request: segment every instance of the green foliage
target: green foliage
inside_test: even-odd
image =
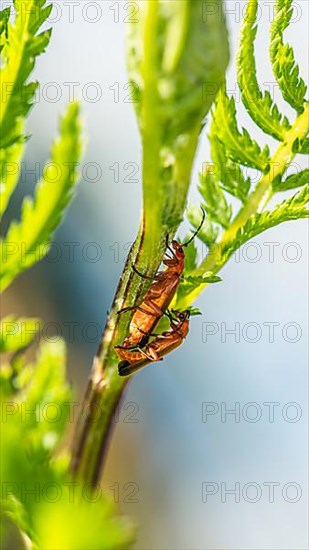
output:
[[[309,154],[309,138],[305,138],[307,139],[301,140],[300,145],[301,143],[300,147],[295,150],[295,152],[298,152],[302,154]],[[296,144],[299,145],[299,144],[300,143]]]
[[[269,154],[269,149],[267,146],[262,150],[256,141],[251,138],[247,130],[243,128],[241,133],[238,128],[235,102],[234,97],[230,97],[226,94],[225,87],[222,87],[217,97],[215,108],[213,112],[213,117],[214,131],[224,147],[228,158],[237,163],[260,170],[262,172],[267,172],[269,168],[270,157]]]
[[[5,42],[7,38],[7,32],[8,24],[10,16],[11,9],[9,7],[0,11],[0,54],[4,46]]]
[[[258,28],[256,23],[258,4],[258,0],[251,0],[247,5],[241,30],[239,47],[237,59],[238,77],[238,82],[241,93],[243,103],[251,117],[262,130],[280,141],[284,140],[285,134],[290,125],[286,117],[281,114],[268,91],[262,92],[258,83],[254,49],[254,43]]]
[[[25,365],[15,373],[9,366],[1,372],[2,406],[2,453],[1,468],[2,490],[2,512],[12,522],[19,527],[22,535],[28,537],[31,548],[58,549],[75,549],[82,548],[114,550],[128,548],[132,540],[134,531],[127,521],[116,517],[116,508],[106,496],[98,490],[93,496],[90,488],[73,481],[68,470],[68,460],[66,455],[57,453],[57,460],[54,456],[70,417],[71,391],[66,381],[64,365],[66,361],[64,343],[60,341],[52,344],[43,344],[34,364]],[[8,541],[4,532],[4,546],[7,547]]]
[[[278,179],[279,180],[274,181],[273,186],[274,191],[285,191],[300,187],[304,185],[309,183],[309,169],[304,169],[298,173],[292,174],[282,181],[282,178]]]
[[[35,65],[36,57],[45,51],[50,39],[51,29],[38,33],[41,27],[51,13],[52,5],[46,6],[46,0],[14,0],[15,16],[14,24],[8,23],[5,40],[1,54],[1,58],[4,63],[0,73],[2,86],[1,87],[0,148],[6,148],[22,138],[20,121],[26,117],[32,105],[34,96],[38,85],[36,82],[28,82],[29,77]],[[7,21],[7,11],[1,18]]]
[[[81,150],[79,112],[78,104],[72,102],[61,122],[60,131],[60,136],[53,146],[50,162],[46,164],[41,181],[37,185],[34,199],[26,198],[23,203],[21,220],[11,224],[5,240],[1,244],[1,255],[3,266],[1,277],[2,289],[6,288],[17,275],[47,254],[53,231],[60,223],[63,213],[71,198],[77,178],[77,166]]]
[[[206,165],[204,171],[200,175],[200,185],[198,188],[202,197],[203,197],[204,201],[202,205],[206,211],[210,220],[216,222],[223,227],[228,227],[232,213],[231,207],[227,203],[224,193],[219,184],[218,180],[215,176],[211,165]]]
[[[184,278],[184,283],[195,287],[200,284],[205,284],[221,282],[222,278],[217,275],[216,275],[211,272],[207,272],[209,273],[206,273],[202,276],[188,276]]]
[[[7,316],[1,320],[0,329],[0,352],[16,352],[27,347],[32,343],[36,336],[36,334],[40,329],[40,323],[38,319],[22,318],[17,318],[14,316]]]
[[[209,137],[211,145],[211,153],[213,164],[206,164],[206,176],[209,173],[215,178],[217,185],[230,194],[239,199],[242,203],[246,202],[251,183],[249,178],[245,178],[241,167],[238,163],[231,160],[227,157],[225,149],[222,143],[218,138],[216,134],[216,126],[213,121],[211,128]],[[229,224],[231,216],[231,209],[227,205],[224,199],[224,195],[221,190],[219,192],[221,204],[225,202],[224,210],[228,213],[225,216],[225,223],[221,224],[223,227]],[[208,185],[205,180],[205,185]]]
[[[52,8],[51,4],[46,6],[46,0],[14,0],[15,20],[13,24],[9,20],[11,8],[6,8],[0,12],[0,49],[2,66],[0,70],[1,89],[0,94],[0,214],[1,217],[17,184],[20,170],[20,162],[23,152],[26,137],[24,133],[25,119],[33,103],[38,84],[37,82],[29,82],[29,77],[35,66],[36,58],[45,51],[50,39],[51,29],[39,33],[40,29],[50,14]]]
[[[299,68],[296,62],[293,49],[289,44],[285,44],[283,40],[283,33],[289,26],[293,13],[292,0],[276,0],[275,9],[275,16],[271,26],[271,33],[270,56],[274,74],[278,83],[284,98],[299,114],[304,110],[305,97],[307,89],[304,81],[299,75]]]
[[[308,169],[285,177],[285,173],[296,154],[308,152],[308,128],[309,108],[308,103],[304,104],[305,87],[296,64],[292,48],[283,44],[282,36],[291,19],[292,13],[291,0],[276,0],[276,15],[271,27],[271,38],[270,55],[275,75],[283,96],[300,114],[292,124],[280,112],[267,91],[261,90],[258,81],[254,44],[258,28],[257,19],[258,0],[248,0],[241,30],[237,60],[238,81],[242,102],[251,118],[257,127],[281,142],[278,148],[271,158],[268,145],[262,150],[260,146],[245,129],[239,130],[234,97],[228,97],[224,84],[217,96],[212,114],[209,138],[211,147],[211,162],[204,163],[200,179],[199,191],[202,197],[202,204],[207,213],[207,218],[198,236],[210,249],[207,257],[189,273],[202,277],[205,272],[212,271],[217,272],[239,246],[260,233],[285,221],[294,220],[307,216],[305,203],[307,199]],[[264,209],[274,193],[303,187],[299,193],[268,211]],[[187,306],[205,286],[202,281],[200,286],[196,285],[192,288],[183,286],[176,307]],[[255,187],[250,177],[244,177],[244,167],[255,168],[262,173]],[[188,218],[194,229],[198,227],[199,206],[191,206],[188,211]],[[242,203],[233,216],[227,195],[235,196]]]
[[[259,234],[286,221],[296,220],[309,217],[309,212],[307,205],[309,198],[309,186],[305,185],[298,193],[275,206],[272,211],[264,211],[263,213],[259,213],[251,217],[244,226],[239,229],[233,242],[226,245],[223,250],[223,255],[229,256],[242,245]]]
[[[37,342],[41,325],[39,320],[11,315],[2,320],[0,330],[0,352],[6,353],[0,375],[1,403],[1,478],[2,482],[1,505],[1,547],[19,547],[52,549],[97,548],[109,550],[127,549],[133,540],[134,533],[131,524],[117,515],[118,511],[104,492],[94,498],[94,488],[73,481],[70,471],[68,455],[60,450],[72,419],[71,392],[65,373],[66,356],[64,341],[41,345],[34,364],[26,361],[24,350]],[[1,216],[5,210],[18,181],[25,139],[24,130],[26,117],[31,107],[38,83],[28,81],[37,57],[45,50],[50,38],[50,30],[38,32],[51,12],[52,5],[46,5],[45,0],[14,0],[15,16],[14,24],[9,21],[10,9],[0,12],[1,90],[0,144]],[[1,241],[2,277],[2,290],[6,288],[20,273],[41,259],[48,251],[53,233],[61,221],[65,210],[72,197],[78,175],[77,168],[81,153],[81,130],[78,104],[71,103],[61,121],[59,137],[52,147],[50,161],[45,165],[41,179],[37,184],[33,198],[24,198],[20,221],[11,223],[5,239]]]
[[[7,148],[0,149],[0,216],[2,216],[14,191],[17,184],[20,172],[20,162],[24,148],[24,144],[20,141],[18,141]]]
[[[185,296],[193,292],[197,289],[202,285],[205,285],[213,283],[221,282],[223,280],[218,276],[211,272],[207,272],[201,276],[185,276],[181,281],[177,294],[177,300],[181,301]],[[191,311],[191,315],[196,315],[194,307],[193,309],[193,314]]]

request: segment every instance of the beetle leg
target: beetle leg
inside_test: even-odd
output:
[[[155,361],[154,360],[151,355],[149,355],[143,350],[139,347],[137,347],[137,350],[146,358],[150,361],[153,362],[151,361]]]
[[[117,313],[117,315],[133,310],[137,309],[140,306],[131,306],[127,307],[120,309]]]
[[[176,258],[176,256],[174,251],[169,244],[168,235],[167,233],[166,238],[166,249],[170,251],[172,255]]]
[[[160,360],[160,359],[156,351],[151,346],[148,346],[147,353],[143,350],[140,348],[136,348],[151,362],[155,362]]]
[[[126,351],[139,350],[136,345],[129,347],[124,346],[120,345],[116,345],[118,346],[115,346],[115,349],[125,350]]]
[[[155,350],[151,345],[148,348],[149,357],[151,357],[151,361],[155,362],[160,360],[160,358],[158,354]]]
[[[166,247],[172,255],[174,258],[175,259],[178,261],[177,257],[174,251],[169,244],[168,239],[168,234],[166,237]]]

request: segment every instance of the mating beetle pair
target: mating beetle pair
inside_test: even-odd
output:
[[[141,304],[137,306],[128,307],[119,311],[120,314],[130,310],[136,310],[131,321],[128,335],[121,344],[114,348],[121,361],[118,366],[120,376],[130,375],[151,362],[162,360],[164,356],[179,346],[187,335],[189,330],[190,310],[169,312],[168,308],[178,288],[184,269],[185,254],[184,249],[195,237],[200,230],[205,220],[205,211],[200,225],[194,234],[187,242],[182,244],[173,239],[171,246],[167,243],[167,249],[170,253],[171,257],[167,255],[163,260],[166,269],[157,273]],[[153,333],[155,328],[164,314],[169,317],[171,330],[158,335]],[[133,266],[134,271],[143,277],[147,277],[140,273]],[[148,343],[151,336],[155,338],[152,342]]]

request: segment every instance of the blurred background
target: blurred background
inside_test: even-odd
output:
[[[161,364],[144,369],[131,382],[118,414],[103,483],[123,512],[134,519],[139,529],[137,549],[307,549],[307,294],[307,222],[299,221],[282,225],[262,235],[237,253],[222,272],[223,282],[209,287],[197,302],[204,316],[193,318],[190,333],[184,345]],[[24,161],[21,180],[7,219],[18,216],[23,195],[31,192],[49,155],[50,145],[56,135],[58,119],[68,101],[79,97],[81,102],[86,145],[79,188],[48,257],[21,277],[6,293],[2,311],[43,318],[46,340],[62,336],[67,340],[69,378],[75,388],[76,402],[81,399],[100,336],[128,250],[136,235],[141,209],[141,149],[134,111],[134,97],[127,85],[124,44],[126,20],[136,17],[137,3],[105,1],[56,2],[52,13],[53,35],[48,52],[39,59],[35,76],[42,84],[27,127],[31,136]],[[235,94],[240,120],[264,146],[267,142],[274,151],[275,142],[256,129],[242,108],[236,84],[235,63],[238,35],[245,2],[228,0],[227,5],[231,58],[228,74],[228,91]],[[260,84],[271,92],[281,110],[292,118],[294,114],[281,98],[272,74],[268,57],[268,31],[274,3],[261,1],[259,15],[259,29],[256,48]],[[308,78],[307,50],[308,1],[296,2],[293,21],[285,37],[293,43],[303,78]],[[209,159],[209,148],[204,130],[193,174],[189,201],[199,202],[196,186],[202,162]],[[304,167],[304,160],[297,158],[289,173]],[[180,231],[187,232],[189,227],[184,223]]]

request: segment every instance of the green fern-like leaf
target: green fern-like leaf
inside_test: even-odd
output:
[[[200,184],[198,188],[204,200],[202,205],[205,209],[210,219],[225,228],[229,225],[232,213],[232,209],[228,204],[219,183],[212,170],[213,166],[205,164],[203,171],[200,175]]]
[[[17,318],[11,315],[2,319],[0,325],[0,352],[16,352],[28,346],[35,338],[37,333],[40,329],[40,323],[38,319],[32,318]]]
[[[211,156],[213,163],[213,169],[212,171],[218,183],[222,188],[225,191],[234,196],[243,202],[246,202],[251,183],[249,178],[245,179],[240,165],[227,157],[225,149],[221,141],[217,138],[216,131],[216,126],[214,122],[212,122],[209,138],[211,145]]]
[[[214,283],[221,282],[222,278],[217,275],[216,275],[211,272],[207,272],[209,273],[206,273],[202,276],[188,276],[183,279],[184,284],[186,284],[194,286],[194,287],[199,285],[202,284]]]
[[[223,249],[223,256],[225,255],[229,257],[232,253],[249,240],[261,233],[284,222],[309,217],[309,212],[307,205],[309,198],[309,187],[307,184],[297,193],[293,196],[280,203],[271,211],[266,211],[251,217],[244,226],[239,229],[233,243],[228,243]]]
[[[6,148],[22,138],[20,121],[25,118],[32,105],[37,83],[27,81],[35,65],[36,57],[45,51],[50,39],[51,30],[47,30],[38,34],[39,29],[51,13],[52,5],[46,6],[46,0],[14,0],[16,15],[14,24],[8,23],[6,36],[7,38],[2,48],[1,57],[3,64],[0,74],[1,82],[0,144],[0,148]]]
[[[283,34],[285,30],[289,25],[293,13],[292,0],[276,0],[275,9],[275,16],[271,26],[271,35],[270,56],[274,73],[284,98],[299,114],[303,111],[307,87],[299,74],[299,68],[296,62],[293,49],[289,44],[285,44],[283,40]]]
[[[302,141],[301,146],[298,152],[301,154],[309,154],[309,138],[306,138]]]
[[[206,272],[203,276],[187,276],[182,279],[177,293],[177,300],[181,300],[185,295],[189,294],[202,285],[217,283],[222,281],[221,277],[210,272]]]
[[[300,187],[308,183],[309,183],[309,169],[305,169],[298,173],[292,174],[284,180],[279,179],[279,180],[274,182],[273,187],[274,191],[285,191]]]
[[[34,96],[38,85],[36,82],[28,82],[30,75],[34,68],[37,56],[44,52],[50,38],[51,31],[47,30],[38,34],[39,29],[49,16],[52,8],[51,4],[46,6],[46,0],[14,0],[15,16],[14,24],[9,22],[10,8],[0,11],[0,47],[2,66],[0,73],[1,86],[0,95],[0,216],[2,216],[18,181],[20,170],[20,162],[23,154],[25,137],[24,133],[25,119],[33,103]]]
[[[10,14],[11,10],[10,7],[8,7],[0,11],[0,54],[2,50],[4,45],[7,38],[7,31]]]
[[[6,209],[9,201],[18,182],[20,171],[20,164],[24,148],[24,145],[22,141],[17,141],[9,147],[0,149],[0,216],[1,218]],[[20,131],[22,133],[22,122],[19,123]]]
[[[298,154],[304,154],[308,155],[309,153],[309,138],[305,137],[304,139],[300,140],[301,139],[296,139],[293,144],[293,153]]]
[[[213,118],[214,130],[218,138],[222,143],[225,149],[227,157],[237,163],[257,169],[263,172],[268,172],[270,159],[268,145],[262,151],[257,143],[250,136],[247,130],[243,128],[241,133],[238,128],[237,122],[235,102],[233,97],[228,97],[223,86],[218,94],[213,112]]]
[[[1,392],[1,441],[2,449],[0,466],[2,483],[6,488],[1,504],[2,520],[4,515],[9,516],[27,541],[27,547],[48,549],[79,548],[96,548],[112,550],[128,549],[133,542],[135,531],[133,527],[126,519],[119,516],[117,508],[104,491],[99,500],[85,498],[85,484],[76,484],[73,499],[71,490],[73,485],[69,470],[67,453],[59,455],[59,444],[67,428],[72,402],[71,390],[65,376],[66,350],[63,340],[42,344],[36,357],[34,364],[27,364],[18,372],[13,373],[9,366],[0,372],[1,389],[6,388],[12,392]],[[23,498],[21,487],[37,487],[41,489],[50,485],[58,488],[60,498],[53,501],[40,493],[42,498]],[[13,546],[6,540],[5,548]],[[7,534],[1,529],[1,538]],[[15,450],[18,441],[18,452]],[[10,375],[15,379],[10,381]],[[92,528],[87,528],[91,522]]]
[[[262,92],[258,84],[255,58],[254,45],[257,32],[257,23],[256,23],[258,4],[258,0],[248,0],[246,11],[244,15],[237,58],[238,82],[243,102],[250,116],[261,129],[278,140],[283,141],[286,131],[290,126],[289,122],[286,117],[281,114],[277,106],[273,101],[268,91]]]
[[[61,122],[60,131],[60,136],[53,146],[50,162],[45,166],[42,178],[37,187],[34,199],[26,198],[23,203],[21,221],[17,223],[12,223],[5,240],[1,244],[1,252],[3,265],[2,276],[2,289],[6,288],[16,276],[47,254],[53,232],[60,223],[63,213],[72,196],[77,177],[77,166],[81,152],[79,108],[77,103],[72,103],[69,107]]]

